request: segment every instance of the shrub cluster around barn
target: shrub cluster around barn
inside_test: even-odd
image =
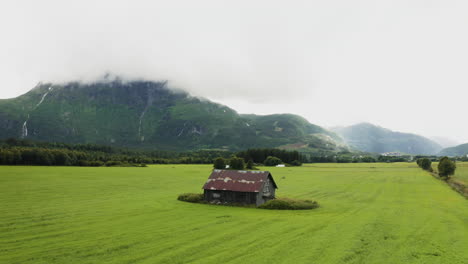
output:
[[[287,198],[278,198],[269,201],[257,207],[261,209],[282,210],[306,210],[318,208],[319,204],[315,201],[309,200],[303,200]],[[204,194],[200,193],[183,193],[178,196],[177,200],[187,202],[194,203],[209,204],[242,207],[246,207],[251,208],[256,206],[249,204],[229,203],[209,203],[204,200]]]
[[[204,195],[199,193],[182,193],[184,194],[180,194],[177,199],[181,201],[189,202],[194,203],[203,203],[204,201]]]
[[[265,209],[286,210],[303,210],[314,209],[319,207],[319,205],[316,201],[308,200],[303,200],[287,198],[278,198],[269,201],[259,206],[258,208]]]

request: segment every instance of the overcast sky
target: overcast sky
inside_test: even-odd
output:
[[[170,80],[170,84],[227,105],[242,113],[295,113],[303,116],[313,123],[324,126],[348,125],[366,121],[399,131],[417,133],[427,136],[442,136],[468,143],[468,123],[466,119],[468,95],[468,0],[393,0],[261,1],[190,0],[186,1],[120,1],[116,0],[42,1],[1,0],[0,8],[0,98],[15,97],[29,90],[39,81],[91,80],[108,72],[128,78],[143,78],[151,80]]]

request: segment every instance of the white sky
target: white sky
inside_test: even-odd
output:
[[[282,1],[224,1],[220,0],[154,1],[83,0],[77,1],[42,1],[1,0],[0,8],[0,98],[15,97],[29,90],[39,81],[91,80],[108,72],[130,78],[144,78],[152,80],[168,79],[174,85],[195,94],[226,104],[242,113],[295,113],[303,116],[313,123],[324,126],[346,125],[366,121],[399,131],[416,133],[428,136],[442,136],[468,143],[468,124],[465,120],[468,97],[468,1],[444,0],[403,0],[381,1],[372,0]]]

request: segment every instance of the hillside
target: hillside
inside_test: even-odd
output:
[[[468,155],[468,143],[464,144],[463,144],[453,147],[442,149],[439,153],[440,156],[463,156]]]
[[[13,99],[0,100],[0,138],[23,138],[51,142],[78,143],[90,143],[141,148],[157,148],[167,150],[223,149],[236,150],[252,147],[278,147],[333,151],[342,148],[340,138],[334,133],[312,124],[300,116],[284,114],[262,116],[252,115],[241,115],[229,107],[214,103],[208,100],[191,96],[186,92],[169,89],[166,82],[155,82],[141,81],[125,82],[117,81],[103,81],[90,84],[70,83],[62,85],[52,84],[40,84],[26,94]]]
[[[410,154],[436,154],[441,150],[441,146],[433,141],[424,137],[414,134],[397,132],[367,123],[361,123],[352,126],[336,128],[332,129],[332,130],[340,135],[348,145],[361,151],[381,153],[390,152],[400,152]]]
[[[430,137],[431,140],[437,143],[443,148],[447,148],[456,146],[461,144],[463,142],[460,142],[456,140],[450,138],[437,136],[433,136],[435,137]]]

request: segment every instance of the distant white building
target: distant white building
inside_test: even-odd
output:
[[[277,165],[275,166],[277,167],[285,167],[285,164],[279,164]]]
[[[384,153],[381,153],[382,156],[401,156],[403,155],[399,152],[388,152]]]

